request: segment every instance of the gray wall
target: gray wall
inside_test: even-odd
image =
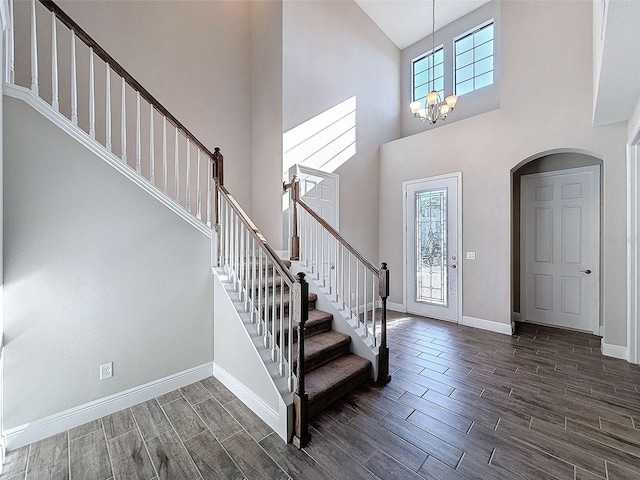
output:
[[[12,428],[61,411],[213,361],[213,284],[210,266],[210,239],[106,164],[21,101],[5,97],[4,150],[4,320],[4,428]],[[99,381],[99,364],[113,361],[114,378]]]
[[[250,1],[150,1],[132,0],[110,1],[64,0],[58,4],[200,140],[211,150],[216,146],[221,147],[225,158],[225,180],[228,188],[247,211],[251,210],[251,68]],[[60,38],[59,54],[68,56],[67,40]],[[40,27],[44,36],[48,32],[47,17]],[[50,72],[47,63],[41,65],[42,72]],[[114,126],[114,137],[118,139],[119,131]],[[61,75],[69,70],[61,64]],[[135,109],[133,94],[129,108]],[[134,145],[134,136],[130,135],[130,145]],[[47,75],[41,75],[41,80],[47,82]],[[41,53],[46,55],[48,50],[41,48]],[[96,80],[102,81],[101,74]]]
[[[284,133],[296,127],[352,97],[356,96],[356,154],[334,171],[340,176],[340,219],[341,233],[374,262],[378,259],[377,237],[378,233],[379,145],[400,137],[400,51],[382,32],[377,26],[354,2],[316,1],[284,1],[283,114]]]
[[[477,260],[463,262],[463,315],[508,324],[511,317],[511,170],[530,159],[561,149],[588,152],[603,160],[603,289],[603,317],[606,343],[624,346],[626,342],[626,197],[625,143],[627,138],[626,123],[592,128],[591,2],[579,2],[549,2],[520,1],[501,3],[501,13],[502,72],[500,86],[500,108],[475,117],[452,123],[381,146],[380,195],[380,256],[389,262],[393,288],[390,301],[402,303],[405,294],[401,291],[403,254],[402,237],[402,181],[458,171],[462,171],[463,207],[463,251],[477,251]],[[463,110],[464,100],[462,96],[459,109]]]

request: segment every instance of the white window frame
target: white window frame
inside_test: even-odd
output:
[[[457,41],[463,38],[492,24],[494,25],[494,33],[492,39],[494,43],[493,53],[494,61],[494,66],[492,71],[495,73],[495,59],[496,55],[495,40],[495,18],[492,18],[471,28],[453,38],[452,47],[452,81],[453,93],[457,95],[456,90],[456,55],[455,46]],[[468,95],[482,89],[475,89],[462,95]],[[494,77],[494,81],[491,85],[495,84],[495,74]],[[491,86],[489,84],[485,87]]]
[[[414,97],[415,89],[415,81],[414,66],[416,62],[429,55],[433,54],[439,50],[443,50],[443,89],[446,93],[446,69],[444,68],[446,63],[445,60],[445,48],[443,43],[417,56],[411,60],[411,81],[410,98],[410,102],[415,101]]]

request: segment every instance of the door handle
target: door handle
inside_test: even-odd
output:
[[[456,264],[453,264],[449,265],[449,267],[454,268],[454,269],[458,267],[457,266]]]
[[[590,269],[585,269],[587,270],[582,270],[579,272],[584,273],[588,275],[592,273]]]

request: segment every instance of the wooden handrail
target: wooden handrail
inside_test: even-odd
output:
[[[65,26],[74,31],[76,36],[82,40],[86,45],[93,49],[94,53],[104,61],[136,91],[150,104],[160,113],[170,121],[174,126],[180,130],[202,151],[212,159],[214,154],[205,146],[174,116],[129,73],[112,57],[84,30],[61,9],[56,3],[51,0],[39,0],[42,5],[55,14],[55,15]]]
[[[336,230],[325,220],[320,216],[307,204],[300,197],[296,202],[305,210],[330,233],[345,247],[372,273],[377,275],[381,270],[376,267],[368,260]]]

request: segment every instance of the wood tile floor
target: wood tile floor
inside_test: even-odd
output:
[[[286,444],[215,379],[211,378],[29,446],[10,452],[1,479],[23,480],[56,479],[88,480],[129,479],[331,479],[556,479],[597,480],[640,479],[640,367],[600,355],[600,337],[525,324],[511,337],[418,317],[395,314],[388,319],[393,381],[385,387],[369,385],[359,389],[312,421],[312,443],[301,452]]]

